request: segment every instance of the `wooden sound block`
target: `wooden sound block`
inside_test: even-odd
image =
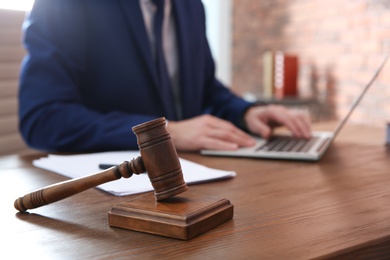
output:
[[[233,218],[233,206],[229,200],[201,195],[193,193],[186,192],[177,196],[158,202],[155,199],[153,193],[149,193],[124,203],[119,204],[113,207],[109,213],[109,226],[116,227],[165,236],[184,240],[188,240],[201,234]]]

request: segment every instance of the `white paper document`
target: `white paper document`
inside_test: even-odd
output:
[[[112,164],[116,165],[125,161],[129,161],[135,157],[139,156],[139,151],[121,151],[117,152],[106,152],[89,154],[73,155],[50,155],[33,161],[33,165],[39,168],[51,171],[70,178],[77,178],[89,175],[102,171],[99,167],[99,164]],[[123,178],[103,184],[97,187],[98,188],[116,196],[123,196],[150,191],[154,190],[146,173],[138,175],[134,174],[133,176],[127,179]],[[210,168],[181,158],[179,158],[181,165],[184,179],[187,184],[191,184],[216,180],[226,178],[230,178],[236,176],[235,171],[227,171]]]

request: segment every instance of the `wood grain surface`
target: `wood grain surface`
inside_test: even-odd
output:
[[[32,167],[31,161],[45,155],[40,153],[0,157],[0,191],[1,219],[0,238],[2,242],[0,256],[30,257],[34,256],[49,259],[149,259],[153,258],[188,259],[310,259],[318,258],[357,259],[387,259],[390,255],[390,150],[384,143],[384,129],[348,125],[342,132],[320,162],[301,162],[201,156],[196,153],[179,153],[180,157],[219,169],[237,171],[237,177],[230,179],[189,186],[191,192],[228,199],[235,206],[233,219],[199,236],[187,241],[110,227],[108,223],[107,213],[113,206],[139,196],[115,197],[96,189],[92,189],[56,203],[33,210],[29,213],[18,213],[13,207],[13,201],[24,193],[67,179],[56,174]],[[332,123],[317,126],[332,128]]]

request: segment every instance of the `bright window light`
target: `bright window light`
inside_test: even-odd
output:
[[[0,0],[0,9],[21,10],[19,11],[30,11],[34,2],[34,0]]]

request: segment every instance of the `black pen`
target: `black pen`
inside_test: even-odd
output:
[[[104,170],[115,166],[117,165],[113,164],[99,164],[99,168]]]

